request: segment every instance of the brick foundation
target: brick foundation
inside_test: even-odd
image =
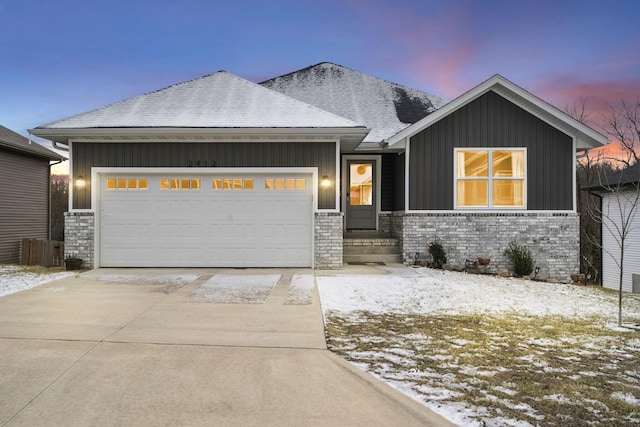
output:
[[[511,241],[527,246],[531,251],[536,265],[540,270],[537,277],[542,279],[551,278],[564,282],[570,282],[570,275],[579,272],[579,215],[572,213],[553,214],[549,213],[479,214],[450,213],[434,214],[396,212],[392,218],[392,235],[400,240],[403,254],[403,263],[409,264],[414,262],[416,252],[426,254],[429,243],[438,240],[442,243],[447,254],[448,263],[455,267],[464,267],[466,259],[474,260],[480,257],[492,259],[486,271],[496,273],[512,268],[504,253]]]

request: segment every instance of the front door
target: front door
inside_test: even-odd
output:
[[[346,198],[346,221],[347,229],[376,229],[376,208],[377,204],[376,195],[376,160],[347,160],[347,182],[348,186]]]

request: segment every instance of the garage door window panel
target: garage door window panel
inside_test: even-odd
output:
[[[303,178],[269,178],[265,180],[265,190],[288,191],[305,191],[307,188],[307,180]]]
[[[107,190],[148,190],[148,178],[107,178],[106,182],[106,186]]]

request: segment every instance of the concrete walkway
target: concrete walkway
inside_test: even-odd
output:
[[[0,426],[382,426],[448,426],[452,424],[326,350],[321,310],[315,287],[310,301],[293,303],[287,295],[292,275],[314,275],[312,270],[133,269],[92,271],[15,294],[0,298]],[[195,298],[195,292],[217,275],[269,275],[280,274],[281,278],[262,303],[229,304]]]

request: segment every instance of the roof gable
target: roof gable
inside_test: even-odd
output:
[[[220,71],[215,73],[111,104],[98,109],[40,126],[33,130],[50,129],[127,128],[350,128],[356,127],[365,128],[362,125],[270,90],[225,71]]]
[[[544,101],[499,75],[495,75],[447,104],[435,112],[401,131],[387,140],[389,146],[401,146],[406,138],[410,137],[420,132],[446,116],[471,102],[489,91],[493,91],[508,100],[561,131],[576,138],[576,149],[588,149],[604,145],[609,142],[606,137]]]
[[[430,114],[445,103],[443,99],[429,94],[375,77],[332,63],[325,62],[265,81],[259,84],[269,88],[367,126],[371,130],[365,139],[364,143],[380,143],[415,122]]]
[[[0,125],[0,147],[4,147],[8,149],[42,157],[52,160],[66,160],[64,157],[44,147],[5,127]]]

